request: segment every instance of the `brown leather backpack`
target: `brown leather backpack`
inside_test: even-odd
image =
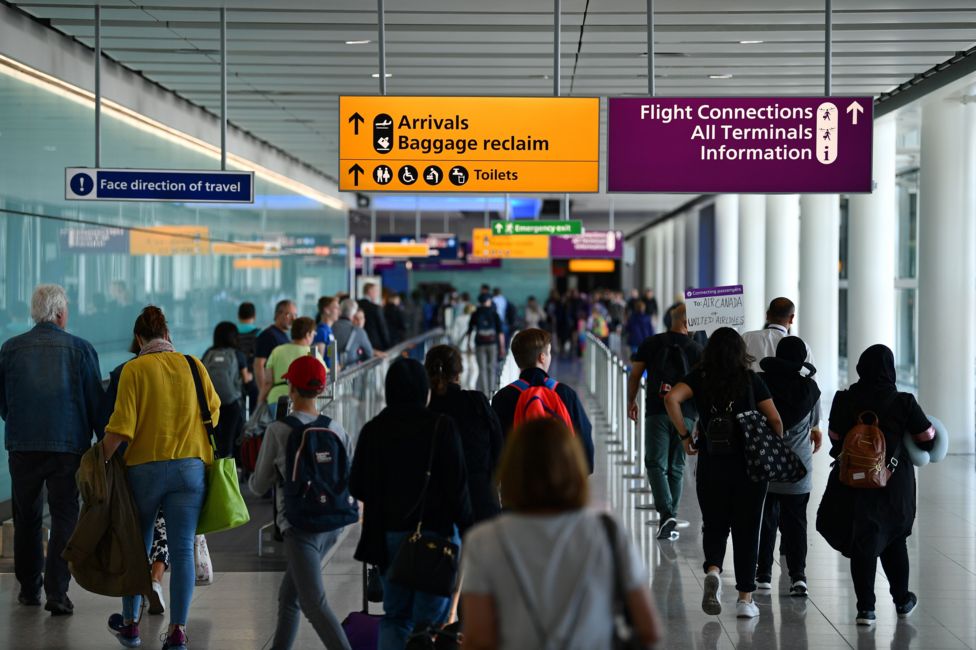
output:
[[[839,459],[840,463],[839,476],[840,482],[850,487],[871,489],[885,488],[898,464],[897,453],[893,454],[889,464],[887,460],[885,435],[879,427],[879,418],[872,410],[859,413],[855,425],[847,432]]]

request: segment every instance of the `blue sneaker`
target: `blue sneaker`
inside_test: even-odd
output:
[[[912,592],[908,592],[908,599],[906,603],[896,606],[896,611],[899,619],[904,619],[910,617],[913,613],[918,603],[918,597]]]
[[[876,622],[876,616],[874,610],[866,610],[858,612],[855,619],[858,626],[873,626]]]
[[[118,640],[122,646],[132,648],[141,646],[141,639],[139,633],[138,625],[134,623],[126,625],[121,614],[116,613],[110,616],[108,620],[108,629]]]

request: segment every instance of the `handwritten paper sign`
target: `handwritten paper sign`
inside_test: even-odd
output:
[[[737,328],[743,326],[745,321],[745,315],[742,284],[716,287],[685,290],[685,299],[689,331],[698,331],[703,330],[709,335],[715,330],[721,327],[728,327]]]

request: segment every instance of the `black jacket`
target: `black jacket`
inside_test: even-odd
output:
[[[457,427],[464,455],[474,521],[479,522],[497,515],[500,511],[498,488],[493,478],[503,444],[502,428],[495,411],[491,408],[486,397],[479,391],[462,390],[457,384],[449,384],[446,394],[432,397],[429,406],[430,410],[450,416]]]
[[[441,421],[424,513],[423,528],[449,537],[456,526],[461,534],[473,523],[466,468],[460,439],[452,419],[418,406],[388,406],[362,428],[355,450],[349,485],[351,494],[364,503],[364,517],[361,537],[355,553],[356,559],[386,568],[392,559],[387,557],[385,533],[414,530],[419,520],[419,501],[426,471],[436,422]]]
[[[396,345],[406,340],[407,327],[403,307],[389,303],[384,306],[383,311],[390,338],[390,342],[391,346]]]
[[[360,299],[358,303],[360,310],[365,314],[365,324],[364,328],[374,349],[381,350],[386,350],[392,347],[387,325],[385,317],[381,308],[367,299]]]
[[[592,426],[575,391],[567,385],[561,382],[556,387],[555,391],[566,407],[577,435],[583,445],[589,468],[592,475],[594,464],[594,445],[592,437]],[[514,420],[515,410],[520,394],[517,388],[506,386],[498,391],[493,397],[491,405],[500,420],[503,432],[507,435],[511,430]],[[521,371],[520,378],[533,386],[542,386],[550,375],[538,368],[532,368]]]

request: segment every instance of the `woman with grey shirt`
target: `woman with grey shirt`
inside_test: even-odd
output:
[[[806,510],[812,488],[813,454],[821,448],[822,436],[819,424],[821,418],[819,389],[813,378],[816,368],[807,361],[807,346],[799,337],[790,336],[780,339],[776,349],[776,356],[762,359],[760,365],[763,371],[760,376],[765,382],[783,422],[784,441],[804,463],[808,474],[802,479],[793,483],[770,482],[764,507],[756,580],[758,589],[771,589],[773,557],[777,527],[782,535],[781,547],[785,553],[790,579],[789,596],[804,598],[808,595],[805,572],[807,548],[807,529]]]
[[[278,619],[272,646],[272,650],[287,650],[293,646],[298,631],[300,610],[307,617],[327,650],[350,650],[350,645],[338,620],[328,604],[322,578],[321,561],[336,543],[342,528],[324,532],[305,531],[291,525],[287,518],[281,477],[289,471],[286,456],[288,441],[293,429],[286,421],[274,421],[268,428],[249,485],[254,494],[263,495],[276,485],[276,522],[284,537],[287,568],[280,587]],[[302,356],[291,363],[283,378],[288,381],[289,395],[293,406],[290,415],[306,426],[319,418],[314,399],[326,387],[326,370],[324,365],[314,357]],[[334,419],[327,427],[338,435],[351,459],[350,438]]]

